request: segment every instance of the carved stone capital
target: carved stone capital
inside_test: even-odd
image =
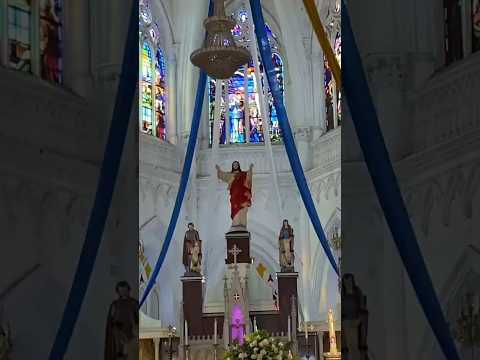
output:
[[[405,57],[397,54],[389,54],[380,53],[376,54],[371,54],[366,57],[364,61],[368,78],[374,85],[384,87],[402,89],[405,83],[407,76],[407,66]]]
[[[299,127],[294,130],[294,137],[300,141],[304,141],[308,142],[312,140],[313,130],[312,132],[312,127]]]

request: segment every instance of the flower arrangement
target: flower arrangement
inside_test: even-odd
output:
[[[290,350],[290,346],[269,335],[266,331],[261,330],[249,334],[245,338],[245,342],[241,345],[237,344],[229,345],[223,359],[227,360],[247,359],[262,360],[295,360],[299,359],[293,356]]]

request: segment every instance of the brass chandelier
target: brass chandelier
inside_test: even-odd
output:
[[[240,66],[249,62],[251,58],[250,52],[246,49],[236,45],[231,31],[237,23],[233,19],[225,15],[224,0],[215,0],[214,7],[214,15],[205,19],[204,26],[207,32],[207,36],[203,47],[194,51],[190,57],[192,63],[206,72],[211,77],[215,79],[227,79],[231,77]]]

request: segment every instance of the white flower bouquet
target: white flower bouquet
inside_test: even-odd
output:
[[[285,344],[277,339],[269,335],[266,331],[261,330],[256,332],[251,333],[245,337],[245,341],[242,345],[234,344],[228,347],[224,357],[225,360],[235,360],[239,359],[252,360],[250,359],[259,360],[295,360],[299,359],[292,355],[289,344]]]

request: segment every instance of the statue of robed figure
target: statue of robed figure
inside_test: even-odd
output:
[[[221,180],[227,183],[230,194],[231,215],[232,223],[232,228],[242,228],[246,229],[247,225],[247,212],[252,203],[252,186],[253,164],[251,164],[248,171],[242,171],[238,161],[233,161],[231,172],[223,172],[218,165],[216,165],[217,173],[217,177]]]
[[[193,223],[188,223],[188,229],[185,234],[184,238],[184,242],[182,260],[186,273],[191,273],[191,272],[200,274],[201,272],[202,250],[200,237],[198,231],[194,227]]]
[[[126,281],[120,281],[116,286],[116,291],[118,295],[118,299],[113,302],[110,306],[107,319],[104,360],[132,360],[138,357],[138,348],[136,345],[138,341],[139,311],[139,306],[138,301],[129,296],[131,289],[129,285]]]
[[[280,230],[279,237],[279,256],[281,271],[283,272],[294,271],[294,238],[293,229],[287,220],[285,219]]]
[[[342,321],[342,354],[346,355],[350,359],[368,360],[368,346],[367,342],[368,322],[368,312],[366,302],[366,298],[355,282],[354,275],[347,273],[342,277],[342,289],[341,293],[342,299],[342,309],[341,313]]]

